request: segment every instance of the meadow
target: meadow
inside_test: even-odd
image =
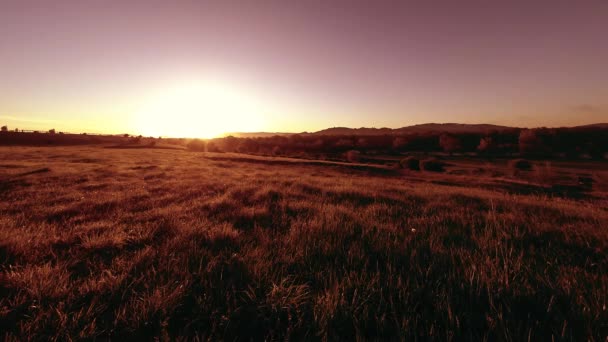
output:
[[[608,334],[608,165],[605,161],[537,162],[531,171],[510,170],[506,161],[472,161],[452,159],[446,173],[402,170],[391,166],[153,148],[115,149],[92,146],[54,147],[12,147],[0,147],[0,338],[4,340],[178,338],[208,340],[503,340],[604,340]],[[593,180],[592,188],[574,192],[559,184],[575,184],[582,175]]]

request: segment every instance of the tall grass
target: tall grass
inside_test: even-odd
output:
[[[81,148],[47,149],[21,149],[3,155],[0,165],[1,178],[0,199],[0,325],[3,339],[140,339],[185,337],[218,340],[304,339],[315,340],[390,339],[545,340],[603,340],[608,333],[608,215],[605,198],[572,199],[513,193],[478,187],[472,179],[450,178],[455,183],[442,185],[360,170],[318,165],[280,165],[201,157],[199,152],[104,150]],[[26,173],[44,167],[50,171],[42,173]],[[81,161],[93,154],[96,160]]]

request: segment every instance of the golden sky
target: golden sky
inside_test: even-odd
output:
[[[5,1],[1,2],[0,20],[0,123],[19,128],[174,136],[212,136],[235,131],[312,131],[334,126],[363,127],[396,127],[431,122],[488,123],[526,127],[576,125],[608,121],[608,38],[608,1],[564,2],[557,1],[507,2],[452,1],[416,3],[388,1],[334,1],[330,2],[240,1]]]

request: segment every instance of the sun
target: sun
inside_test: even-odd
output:
[[[259,102],[252,93],[239,89],[234,86],[216,82],[181,82],[175,85],[164,87],[148,98],[134,116],[133,126],[136,131],[145,136],[154,136],[196,138],[213,138],[222,136],[230,132],[250,132],[262,130],[264,116]]]

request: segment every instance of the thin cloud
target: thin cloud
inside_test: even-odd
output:
[[[0,120],[7,120],[21,122],[28,123],[32,123],[36,124],[36,123],[40,124],[49,123],[55,123],[58,121],[56,120],[49,119],[35,118],[23,118],[11,116],[0,116]]]
[[[574,106],[570,109],[572,109],[579,112],[596,113],[601,111],[602,109],[601,107],[589,104],[582,104]]]

